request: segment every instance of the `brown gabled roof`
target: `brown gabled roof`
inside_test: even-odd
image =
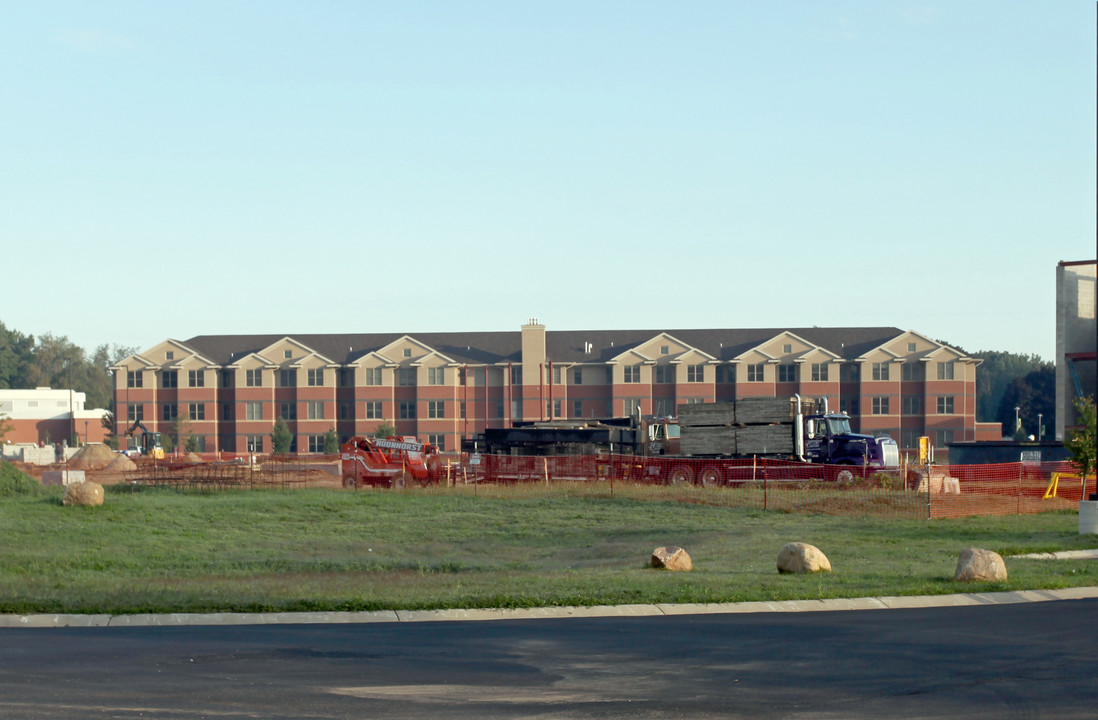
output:
[[[728,360],[787,331],[847,359],[854,358],[902,334],[900,329],[887,327],[865,328],[813,328],[806,328],[550,331],[546,332],[547,356],[555,362],[604,362],[663,333],[722,360]],[[407,335],[462,364],[491,364],[521,361],[521,331],[503,332],[471,332],[241,335],[199,335],[183,342],[186,346],[222,365],[227,365],[243,356],[290,337],[338,363],[349,363],[372,351],[376,351]],[[589,343],[591,352],[584,351]]]

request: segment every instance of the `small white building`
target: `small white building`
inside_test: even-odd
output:
[[[110,412],[104,409],[85,409],[86,394],[69,389],[52,389],[45,386],[33,389],[0,389],[0,415],[10,428],[3,438],[4,445],[33,444],[39,446],[57,444],[73,445],[91,442],[103,442],[107,432],[102,423],[103,419]]]

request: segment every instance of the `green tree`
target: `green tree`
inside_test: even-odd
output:
[[[377,438],[387,438],[395,436],[395,427],[387,423],[382,423],[376,428],[374,435]]]
[[[185,445],[185,450],[189,453],[197,453],[199,449],[199,437],[192,433],[189,433]]]
[[[329,455],[338,454],[340,451],[340,446],[339,437],[334,428],[330,428],[325,435],[324,442],[324,454]]]
[[[6,415],[0,413],[0,441],[2,443],[7,433],[14,430],[14,426]]]
[[[115,417],[113,411],[108,411],[101,417],[101,427],[105,430],[104,443],[113,450],[118,450],[119,441]]]
[[[1094,401],[1090,398],[1077,398],[1074,403],[1081,424],[1070,432],[1070,438],[1063,443],[1071,452],[1073,457],[1072,461],[1083,480],[1084,500],[1086,496],[1086,486],[1087,478],[1095,472],[1098,452],[1098,434],[1096,434],[1096,409]],[[1095,492],[1098,493],[1098,485]]]
[[[280,415],[275,421],[271,435],[273,450],[276,453],[289,453],[292,442],[293,436]]]
[[[983,361],[976,370],[977,420],[982,422],[997,421],[1003,424],[1004,435],[1014,433],[1014,407],[1022,405],[1019,401],[1024,396],[1026,404],[1021,414],[1036,423],[1036,413],[1040,412],[1050,420],[1054,411],[1055,395],[1054,383],[1055,369],[1053,364],[1042,360],[1039,356],[996,351],[979,351],[970,355]],[[1026,389],[1017,387],[1010,389],[1016,381],[1033,387]],[[1015,397],[1009,400],[1004,398],[1010,391]],[[1051,382],[1046,384],[1045,377],[1051,377]]]
[[[34,336],[28,336],[13,330],[8,330],[2,321],[0,323],[0,389],[8,389],[33,387],[28,383],[27,374],[33,362],[33,353],[35,342]]]
[[[1032,429],[1026,435],[1039,436],[1038,416],[1041,415],[1041,424],[1052,423],[1055,417],[1055,368],[1050,365],[1032,370],[1021,377],[1010,379],[1002,396],[996,419],[1013,430],[1015,419],[1015,408],[1019,408],[1018,415],[1024,426]]]

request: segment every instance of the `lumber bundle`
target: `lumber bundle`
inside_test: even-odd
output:
[[[730,426],[691,426],[687,431],[682,433],[680,437],[680,452],[685,455],[729,455],[737,453],[737,428]]]

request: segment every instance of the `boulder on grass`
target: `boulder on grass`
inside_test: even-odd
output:
[[[801,574],[825,571],[830,572],[832,567],[827,557],[816,547],[807,543],[793,542],[787,544],[780,550],[777,560],[777,568],[780,573],[792,573]]]
[[[1006,581],[1008,577],[1006,566],[1002,557],[997,553],[988,550],[976,548],[967,548],[960,553],[955,573],[954,580],[962,582],[977,581]]]
[[[679,547],[673,546],[657,547],[652,553],[651,560],[652,567],[673,571],[689,571],[693,569],[691,558],[685,550]]]
[[[102,485],[94,482],[85,482],[69,485],[66,489],[63,501],[63,505],[97,506],[102,505],[104,501],[104,491]]]

